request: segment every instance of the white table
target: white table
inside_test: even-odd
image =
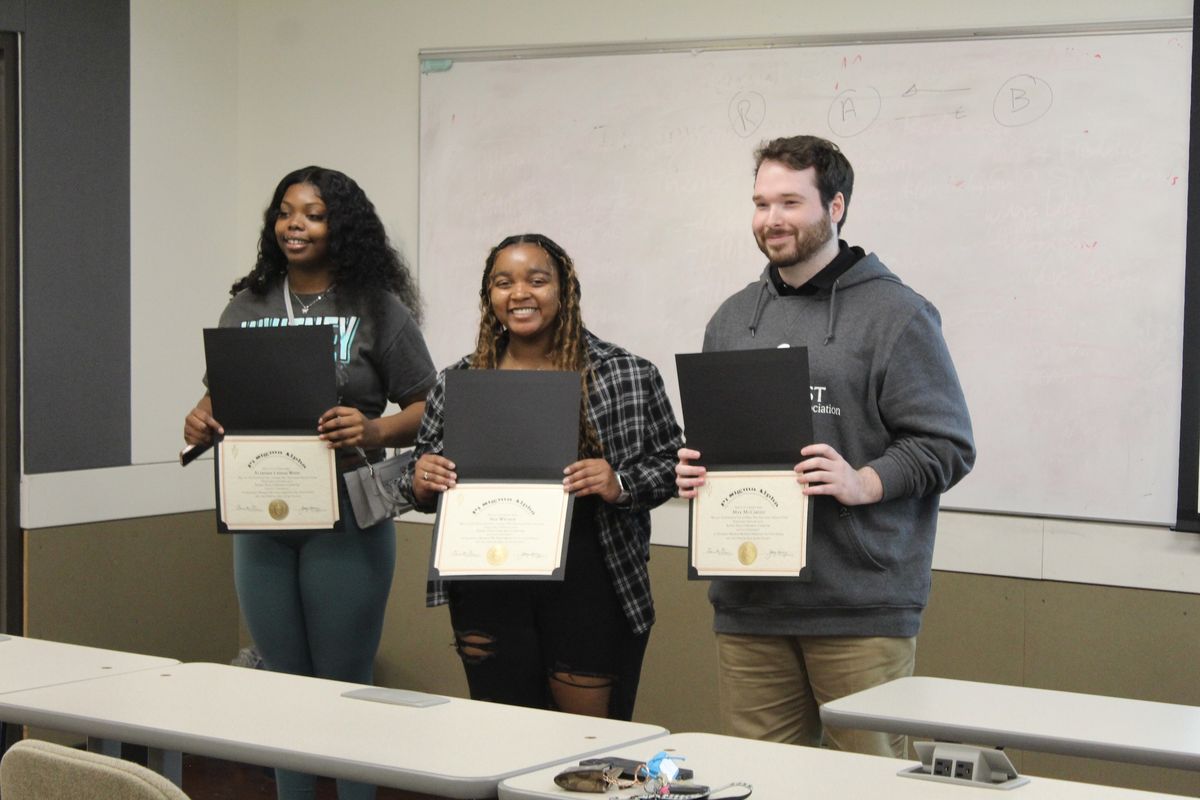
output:
[[[1200,708],[1188,706],[1014,686],[925,677],[905,677],[822,705],[822,721],[828,725],[929,737],[941,741],[964,742],[1200,771]]]
[[[94,679],[143,670],[167,667],[178,664],[179,660],[9,635],[0,635],[0,694]],[[178,784],[182,773],[182,762],[178,753],[155,752],[151,756],[151,765]],[[89,737],[87,749],[116,756],[120,756],[120,742]],[[7,733],[0,723],[0,754],[7,746]],[[4,723],[21,721],[0,714],[0,720]]]
[[[0,636],[0,693],[11,692],[178,664],[178,660],[14,636]]]
[[[681,733],[633,746],[612,749],[608,754],[644,760],[663,748],[687,758],[680,764],[694,769],[696,782],[715,787],[736,780],[753,785],[751,800],[779,800],[783,798],[886,798],[890,800],[1062,800],[1144,800],[1179,797],[1034,777],[1029,783],[1010,791],[994,792],[968,786],[947,785],[897,776],[898,770],[912,765],[902,760],[699,733]],[[504,779],[499,786],[500,800],[524,798],[638,797],[639,789],[612,791],[599,795],[585,795],[560,789],[553,782],[553,775],[575,761]]]
[[[341,697],[345,691],[363,688],[358,685],[215,664],[191,663],[162,669],[0,695],[0,718],[161,748],[372,783],[454,798],[494,797],[498,781],[517,773],[664,735],[666,730],[658,726],[565,714],[452,698],[446,703],[422,708],[393,705]]]

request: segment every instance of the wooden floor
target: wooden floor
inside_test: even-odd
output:
[[[272,800],[276,797],[273,772],[266,768],[184,754],[183,762],[183,788],[192,800]],[[433,796],[380,787],[377,793],[377,800],[433,800]],[[316,800],[336,800],[336,788],[333,780],[322,778],[318,780]]]

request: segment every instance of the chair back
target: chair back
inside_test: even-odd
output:
[[[34,739],[26,739],[14,744],[0,760],[0,796],[5,800],[189,800],[184,792],[164,777],[135,763]]]

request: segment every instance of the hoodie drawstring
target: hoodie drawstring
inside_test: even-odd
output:
[[[832,287],[830,296],[828,318],[827,331],[823,343],[824,345],[828,345],[830,341],[834,338],[835,308],[835,303],[837,291],[840,284],[840,280],[835,280]]]
[[[760,292],[756,304],[755,311],[748,327],[752,338],[756,337],[756,331],[766,305],[770,301],[771,296],[768,290],[768,282],[764,280],[760,282]]]

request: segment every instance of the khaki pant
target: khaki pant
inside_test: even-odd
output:
[[[839,750],[901,758],[908,757],[906,736],[838,728],[823,728],[818,712],[821,704],[913,673],[916,638],[880,637],[808,637],[717,634],[721,717],[725,733],[739,737],[819,747],[824,732],[826,746]]]

